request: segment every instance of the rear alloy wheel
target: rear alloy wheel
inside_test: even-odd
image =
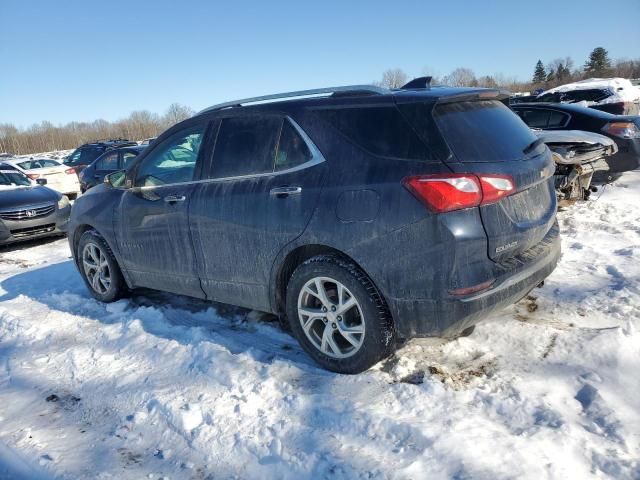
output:
[[[78,247],[78,263],[80,268],[80,272],[92,295],[97,299],[104,302],[110,302],[116,300],[122,296],[126,290],[126,286],[119,267],[113,254],[106,241],[96,232],[91,230],[84,233],[80,239]]]
[[[361,348],[365,335],[365,321],[359,304],[351,292],[343,284],[336,280],[328,277],[314,277],[307,282],[300,292],[298,300],[298,317],[305,335],[312,344],[325,355],[334,358],[347,358],[353,356]]]
[[[287,319],[292,331],[308,354],[325,369],[340,373],[358,373],[366,370],[393,352],[395,345],[395,332],[389,311],[380,293],[364,272],[351,262],[334,255],[324,255],[308,259],[294,271],[287,288]]]

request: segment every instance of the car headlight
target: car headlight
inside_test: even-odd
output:
[[[68,197],[64,195],[62,195],[61,199],[58,201],[57,206],[58,204],[58,209],[62,209],[69,205],[70,203]]]

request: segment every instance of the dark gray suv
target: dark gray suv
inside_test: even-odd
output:
[[[229,102],[205,110],[163,133],[127,170],[109,175],[106,182],[79,198],[73,208],[69,239],[76,264],[92,295],[103,301],[114,301],[134,287],[145,287],[272,312],[285,320],[306,351],[323,367],[342,373],[360,373],[391,353],[399,340],[417,336],[457,336],[489,313],[521,299],[553,271],[560,254],[551,153],[503,103],[497,90],[429,87],[425,79],[417,79],[398,91],[366,86],[314,90]]]

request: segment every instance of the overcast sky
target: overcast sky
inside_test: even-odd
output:
[[[537,59],[547,61],[570,55],[577,66],[581,66],[594,46],[604,46],[613,58],[640,58],[640,0],[614,1],[508,1],[383,2],[315,1],[312,7],[301,1],[292,2],[227,0],[223,2],[183,0],[125,1],[50,1],[0,0],[0,122],[10,122],[22,127],[45,120],[61,124],[72,120],[119,119],[140,108],[162,113],[174,101],[199,109],[221,101],[263,94],[325,86],[366,83],[379,79],[384,69],[398,67],[415,77],[426,72],[444,75],[460,65],[473,69],[477,76],[497,73],[529,80]]]

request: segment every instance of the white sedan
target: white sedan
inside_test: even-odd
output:
[[[70,168],[55,160],[49,159],[35,159],[20,159],[4,160],[4,162],[12,165],[24,173],[35,183],[37,179],[43,178],[47,180],[46,186],[68,196],[73,199],[80,193],[80,183],[77,175],[74,169]]]

